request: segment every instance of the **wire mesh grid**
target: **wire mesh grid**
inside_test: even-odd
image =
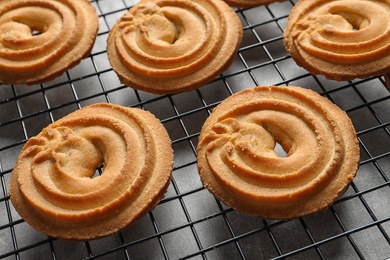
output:
[[[296,65],[284,48],[282,34],[294,2],[288,1],[247,9],[235,9],[243,24],[244,36],[232,66],[216,79],[198,90],[174,95],[156,95],[134,90],[121,84],[109,64],[106,52],[106,41],[109,30],[120,16],[136,3],[129,0],[92,0],[99,16],[100,29],[91,55],[74,68],[52,82],[31,86],[2,85],[0,89],[0,178],[2,192],[0,196],[0,258],[11,259],[251,259],[384,259],[390,257],[390,95],[381,76],[347,82],[335,82],[311,75]],[[196,151],[197,140],[201,127],[213,108],[231,94],[257,85],[296,85],[312,89],[331,100],[348,113],[356,128],[361,148],[361,164],[357,176],[345,194],[328,209],[314,215],[288,221],[273,221],[247,216],[234,211],[217,201],[201,184],[196,167]],[[175,160],[172,180],[165,197],[156,208],[135,224],[115,235],[87,242],[71,242],[48,237],[34,230],[21,219],[14,209],[9,199],[8,184],[16,158],[27,139],[39,133],[46,125],[79,108],[97,102],[109,102],[132,107],[140,107],[155,114],[168,130],[175,153]]]

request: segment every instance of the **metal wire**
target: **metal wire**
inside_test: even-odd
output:
[[[390,95],[381,76],[347,82],[335,82],[311,75],[297,66],[283,47],[283,30],[294,1],[288,1],[247,9],[235,9],[243,24],[244,37],[233,64],[227,71],[211,82],[198,90],[174,95],[154,95],[134,90],[121,84],[109,65],[105,48],[105,43],[109,30],[120,16],[136,2],[125,0],[91,0],[99,15],[100,28],[95,46],[90,56],[79,65],[52,82],[29,87],[25,86],[4,85],[0,87],[0,180],[2,192],[0,196],[0,259],[140,259],[286,259],[384,259],[390,257],[390,175]],[[217,201],[201,184],[196,168],[196,145],[201,126],[214,107],[236,91],[258,85],[298,85],[312,89],[334,102],[350,116],[357,130],[361,148],[361,162],[358,174],[347,192],[328,209],[317,214],[289,221],[272,221],[250,217],[236,212]],[[170,134],[175,154],[175,162],[172,182],[165,197],[155,209],[134,225],[113,236],[86,242],[69,242],[48,237],[32,229],[18,216],[9,199],[8,184],[15,161],[24,143],[48,124],[77,109],[96,102],[109,102],[149,110],[159,118]]]

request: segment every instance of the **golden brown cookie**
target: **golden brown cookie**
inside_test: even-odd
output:
[[[39,231],[50,236],[73,240],[88,240],[108,235],[121,230],[141,217],[156,206],[162,198],[170,182],[173,160],[173,152],[170,139],[165,129],[158,119],[148,112],[137,108],[128,108],[111,104],[101,103],[82,108],[51,124],[35,137],[31,138],[24,146],[18,158],[10,179],[10,198],[16,210],[26,222]],[[96,168],[103,166],[102,174],[95,177]]]
[[[390,72],[390,1],[352,0],[331,1],[327,0],[303,0],[297,2],[291,11],[284,34],[285,47],[299,66],[301,66],[313,74],[320,74],[330,79],[342,81],[386,74]]]
[[[0,83],[11,84],[35,84],[49,81],[60,75],[68,69],[75,66],[91,52],[98,30],[98,18],[95,10],[89,0],[58,0],[54,1],[44,0],[1,0],[0,5]]]
[[[133,88],[157,94],[175,93],[183,91],[189,91],[200,87],[212,80],[230,66],[242,38],[242,25],[237,15],[227,4],[220,0],[143,0],[136,5],[120,18],[110,32],[107,47],[108,57],[112,66],[123,84]]]
[[[240,212],[269,219],[289,219],[313,213],[328,207],[345,191],[356,174],[360,161],[359,145],[353,125],[346,113],[328,100],[313,91],[298,87],[258,87],[239,92],[224,100],[212,113],[202,127],[197,148],[197,159],[200,176],[205,187],[221,201]],[[287,156],[279,155],[274,151],[276,144],[280,144]]]

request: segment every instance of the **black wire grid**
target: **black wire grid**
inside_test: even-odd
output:
[[[134,90],[121,84],[108,61],[106,51],[106,40],[109,30],[120,16],[135,3],[127,0],[92,0],[99,16],[100,30],[91,55],[77,66],[53,81],[46,84],[27,86],[1,85],[0,90],[0,179],[2,192],[0,196],[0,258],[13,259],[223,259],[384,259],[390,257],[390,96],[382,76],[347,82],[330,81],[320,76],[314,76],[296,65],[284,48],[282,34],[290,11],[294,3],[289,1],[248,9],[235,9],[243,24],[244,36],[233,65],[218,78],[198,90],[174,95],[156,95]],[[289,221],[272,221],[247,216],[236,212],[217,201],[201,184],[196,165],[196,144],[201,127],[213,108],[231,94],[258,85],[296,85],[312,89],[331,100],[348,113],[356,128],[361,148],[361,164],[357,176],[346,193],[327,210],[313,215]],[[175,153],[173,177],[166,196],[156,208],[135,224],[116,235],[87,242],[71,242],[48,237],[34,230],[19,217],[9,200],[8,183],[16,158],[27,139],[37,134],[50,123],[79,108],[97,102],[108,102],[145,109],[156,115],[168,130]]]

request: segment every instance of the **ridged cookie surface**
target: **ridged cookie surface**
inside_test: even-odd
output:
[[[204,124],[201,131],[197,148],[197,160],[200,176],[205,187],[221,201],[240,212],[269,219],[288,219],[303,216],[327,208],[344,192],[356,174],[359,164],[359,146],[354,128],[348,116],[342,110],[325,98],[313,91],[297,87],[274,87],[258,87],[235,93],[218,105]],[[274,151],[276,144],[280,144],[287,156],[279,155]]]
[[[16,210],[26,222],[39,231],[50,236],[73,240],[84,240],[97,238],[117,232],[137,220],[159,203],[169,184],[173,163],[173,153],[169,136],[160,121],[147,111],[110,104],[101,103],[82,108],[53,123],[27,142],[19,155],[10,180],[10,198]],[[98,167],[104,167],[100,175],[94,176]]]
[[[107,50],[110,63],[122,82],[128,86],[137,89],[158,94],[175,93],[183,91],[189,91],[200,87],[212,80],[231,65],[242,38],[242,25],[237,15],[227,4],[220,0],[142,0],[117,21],[116,25],[110,31]]]
[[[68,69],[75,66],[90,53],[96,38],[99,25],[96,12],[89,0],[58,0],[54,1],[44,0],[1,0],[0,5],[0,83],[11,84],[35,84],[49,81],[60,75]]]
[[[390,1],[354,0],[342,0],[338,1],[332,0],[303,0],[297,2],[290,13],[284,35],[284,42],[287,50],[298,64],[313,74],[321,74],[329,79],[338,80],[347,80],[382,75],[390,72]]]

